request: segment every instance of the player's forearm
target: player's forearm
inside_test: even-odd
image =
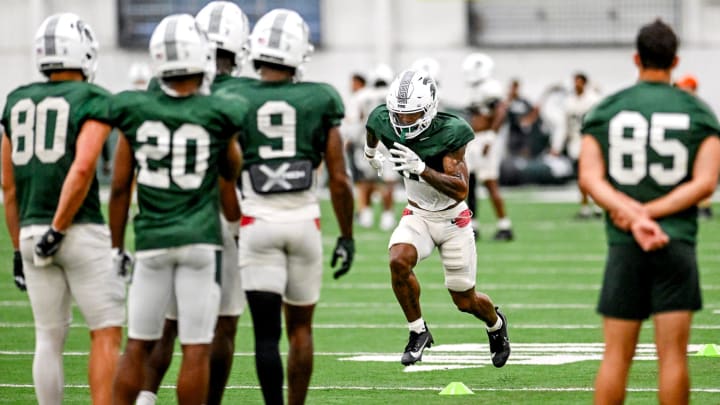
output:
[[[221,177],[219,186],[220,188],[221,206],[225,217],[228,221],[233,222],[238,221],[241,216],[241,212],[235,189],[235,182],[233,181],[226,180]]]
[[[649,214],[652,218],[662,218],[680,212],[698,204],[702,200],[712,195],[716,184],[709,184],[700,180],[697,181],[693,180],[685,183],[673,189],[670,193],[644,204]]]
[[[329,189],[334,212],[337,219],[340,230],[341,236],[351,238],[353,234],[352,231],[352,223],[354,211],[354,199],[352,191],[352,187],[348,177],[346,175],[335,179],[331,179],[329,185]]]
[[[3,186],[3,195],[5,210],[5,214],[6,226],[12,242],[14,250],[19,250],[19,218],[17,206],[16,194],[15,187],[7,187]]]
[[[379,142],[379,140],[375,135],[368,131],[366,134],[366,145],[371,148],[376,148]]]
[[[124,238],[131,198],[131,190],[129,186],[127,187],[112,187],[109,203],[109,224],[111,235],[111,239],[112,247],[117,248],[124,249]]]
[[[468,179],[460,172],[452,174],[441,173],[429,167],[426,167],[421,176],[426,182],[442,193],[455,200],[460,201],[465,199],[468,193],[469,188],[468,183]]]
[[[73,164],[64,182],[56,211],[51,225],[57,230],[64,231],[71,225],[75,215],[82,205],[88,193],[95,175],[95,165],[84,166]]]

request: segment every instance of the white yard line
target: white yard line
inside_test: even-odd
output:
[[[352,391],[436,391],[440,391],[445,387],[420,387],[398,386],[389,387],[385,386],[344,386],[310,386],[309,390],[329,390]],[[591,387],[538,387],[516,388],[499,388],[477,387],[469,387],[472,391],[483,392],[591,392],[595,390]],[[261,386],[251,385],[228,385],[225,390],[258,390]],[[32,384],[4,384],[0,383],[0,388],[15,388],[30,389],[34,387]],[[691,388],[691,392],[706,393],[720,393],[720,388]],[[628,388],[627,391],[632,392],[657,392],[656,388]],[[87,389],[90,387],[85,384],[66,384],[65,389]],[[161,388],[166,389],[175,389],[176,385],[162,385]]]

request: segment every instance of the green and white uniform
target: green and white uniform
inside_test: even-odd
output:
[[[37,83],[19,87],[8,95],[1,120],[12,147],[12,162],[16,188],[20,225],[20,247],[36,326],[46,328],[66,328],[71,322],[71,300],[76,300],[91,330],[122,325],[124,321],[125,282],[112,270],[109,233],[100,210],[98,181],[94,177],[89,191],[51,264],[42,268],[35,267],[32,259],[34,246],[52,222],[65,179],[76,156],[76,147],[80,130],[87,120],[108,121],[107,102],[110,93],[98,86],[80,81],[60,81]]]
[[[398,244],[411,244],[416,248],[419,260],[425,259],[438,247],[445,272],[445,286],[452,291],[465,291],[476,286],[476,247],[470,222],[472,214],[464,201],[458,202],[430,185],[419,176],[403,173],[407,198],[418,206],[407,205],[397,226],[390,238],[389,247]],[[369,133],[374,134],[389,150],[396,141],[410,148],[432,169],[444,173],[443,157],[467,145],[474,137],[473,131],[465,121],[455,115],[439,112],[425,131],[409,140],[399,137],[392,126],[386,106],[382,105],[376,108],[369,117],[366,127]]]
[[[223,241],[222,252],[222,263],[221,294],[219,316],[238,316],[243,313],[246,303],[245,296],[242,289],[241,279],[238,266],[238,245],[237,241],[239,232],[239,222],[229,223],[221,213],[220,217]],[[243,77],[236,77],[226,74],[219,74],[215,78],[210,90],[214,93],[226,86],[241,83],[251,79]],[[148,91],[162,91],[157,78],[153,78],[148,85]],[[177,308],[171,304],[167,314],[168,319],[177,319]]]
[[[613,187],[641,202],[647,202],[667,194],[679,185],[690,180],[699,145],[709,136],[720,134],[720,125],[711,110],[695,96],[664,83],[640,82],[633,86],[607,97],[586,115],[583,126],[583,133],[593,136],[601,147],[606,168],[606,177]],[[697,232],[697,208],[691,208],[657,220],[672,241],[669,246],[656,252],[637,254],[638,248],[631,234],[615,227],[610,218],[606,218],[606,231],[610,251],[599,311],[607,315],[633,319],[642,319],[655,312],[680,309],[695,310],[700,308],[701,303],[694,248]],[[681,256],[686,260],[671,260],[673,256]]]
[[[185,344],[204,343],[211,341],[219,304],[220,248],[222,244],[218,180],[220,162],[233,135],[242,130],[247,106],[242,99],[196,95],[178,98],[172,97],[159,90],[121,92],[113,98],[110,110],[111,120],[123,133],[130,144],[137,169],[137,194],[139,211],[134,220],[136,250],[138,260],[129,299],[129,337],[145,340],[155,340],[161,336],[165,311],[174,293],[177,305],[180,341]]]
[[[402,144],[410,148],[431,168],[440,172],[444,172],[442,158],[450,152],[460,149],[474,139],[474,133],[467,123],[456,116],[447,113],[439,112],[427,129],[419,135],[409,140],[404,139],[397,135],[390,121],[386,105],[379,105],[371,114],[365,127],[380,140],[387,149],[393,148],[395,142]],[[404,175],[404,182],[408,199],[426,211],[441,211],[457,203],[456,201],[436,189],[424,181],[421,177],[413,175]]]
[[[307,82],[294,83],[290,81],[272,82],[247,79],[245,83],[225,87],[216,94],[223,95],[242,94],[251,104],[247,130],[239,137],[244,159],[244,165],[241,180],[243,218],[240,233],[240,264],[243,288],[247,290],[268,291],[283,295],[286,302],[296,305],[309,305],[318,301],[322,271],[322,246],[318,220],[320,212],[316,190],[316,169],[323,159],[329,130],[339,125],[345,112],[338,92],[328,84]]]

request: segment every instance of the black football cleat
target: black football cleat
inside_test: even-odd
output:
[[[411,365],[422,359],[423,352],[425,348],[430,348],[434,341],[430,331],[425,324],[425,331],[420,333],[410,331],[408,343],[401,358],[401,363],[406,366]]]
[[[498,241],[511,241],[515,238],[511,229],[504,229],[502,230],[498,230],[494,236],[493,240]]]
[[[502,327],[498,330],[493,332],[487,332],[489,340],[489,344],[491,355],[491,359],[494,366],[498,368],[503,367],[507,361],[511,352],[507,329],[507,320],[504,314],[496,306],[496,314],[502,319],[503,323]]]

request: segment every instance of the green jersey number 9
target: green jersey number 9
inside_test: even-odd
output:
[[[203,127],[193,124],[183,124],[173,133],[160,121],[146,121],[138,129],[136,135],[137,141],[142,144],[135,152],[135,158],[138,163],[139,169],[137,179],[138,183],[152,187],[166,189],[170,188],[171,181],[182,189],[198,189],[208,168],[208,160],[210,156],[210,136]],[[170,154],[170,162],[169,167],[161,167],[157,164],[150,165],[150,161],[167,161]],[[195,154],[188,159],[188,150],[194,150]],[[149,143],[151,138],[155,139],[155,143]],[[194,148],[187,145],[194,142]]]
[[[36,105],[31,99],[27,98],[21,100],[12,107],[10,120],[12,145],[12,160],[14,164],[19,166],[28,164],[34,154],[40,162],[48,164],[57,162],[66,152],[66,138],[70,107],[68,102],[62,97],[47,97]],[[47,131],[49,127],[54,129],[50,138],[51,146],[47,146]],[[52,117],[51,110],[54,114],[54,125],[48,125],[48,117]]]
[[[282,141],[282,149],[274,149],[268,145],[259,146],[258,153],[262,159],[287,158],[296,156],[296,109],[285,101],[267,101],[257,110],[257,126],[259,131],[269,138],[280,138]]]
[[[630,111],[622,111],[611,119],[609,127],[609,141],[608,164],[609,175],[620,185],[636,185],[649,174],[652,179],[659,185],[670,186],[677,184],[687,175],[688,150],[678,139],[665,139],[665,130],[688,130],[690,126],[690,119],[688,115],[683,113],[652,113],[650,123],[640,112]],[[667,167],[661,162],[648,162],[647,144],[659,155],[663,157],[669,157],[673,160]],[[629,138],[624,135],[626,128],[631,131]],[[629,165],[625,165],[626,157],[629,157]]]

